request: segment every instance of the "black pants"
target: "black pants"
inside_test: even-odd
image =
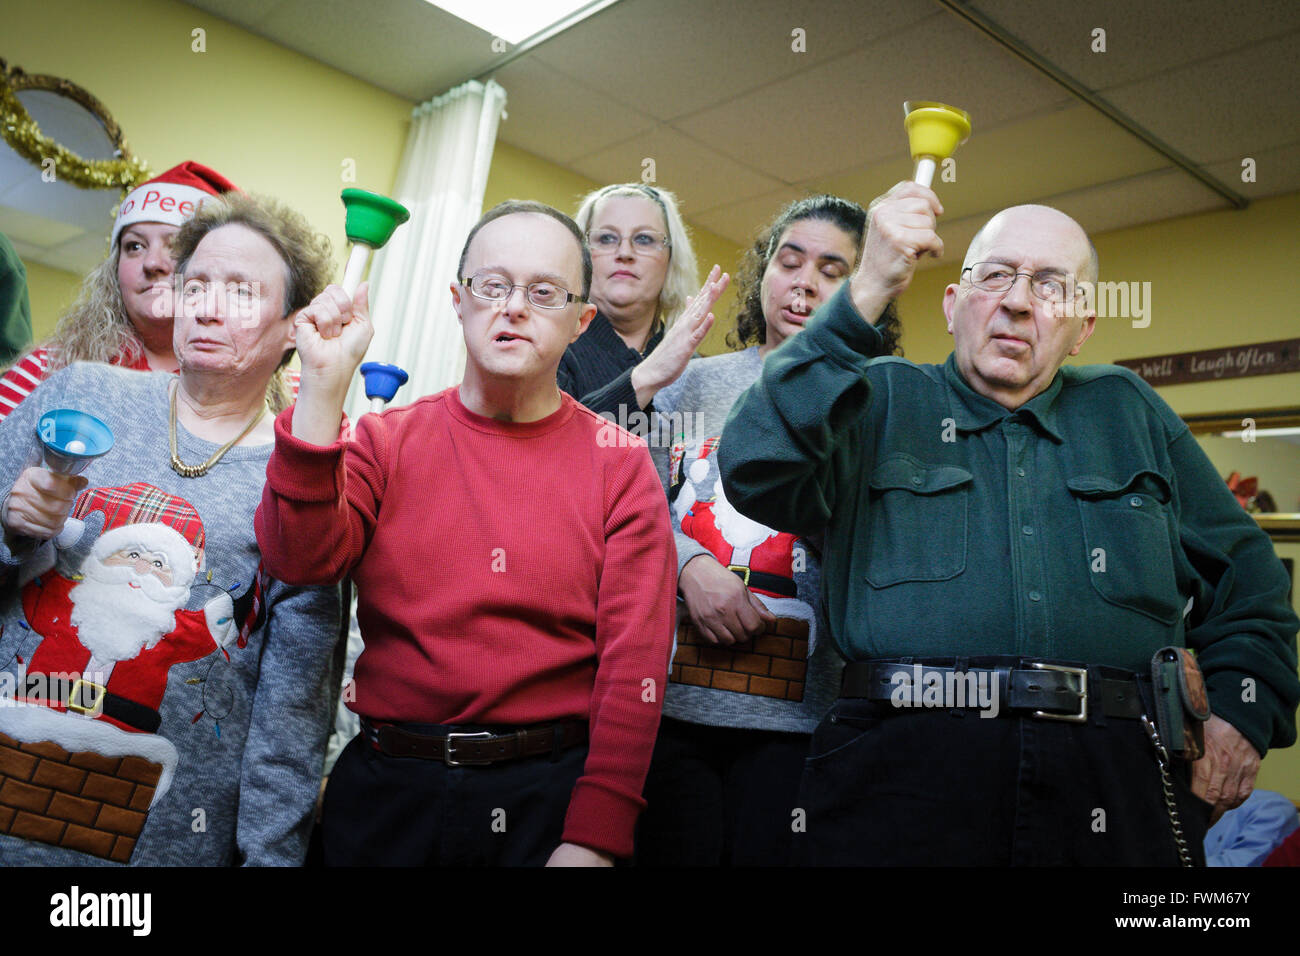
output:
[[[807,811],[807,833],[795,834],[795,861],[816,865],[1045,865],[1178,866],[1179,861],[1154,752],[1138,720],[1111,718],[1077,724],[1024,717],[981,718],[972,710],[955,717],[947,710],[891,712],[890,705],[840,699],[816,730],[800,788],[799,803]],[[1171,774],[1184,837],[1197,865],[1204,865],[1203,843],[1211,807],[1190,793],[1188,764],[1175,762]]]
[[[549,756],[530,757],[484,766],[450,767],[438,760],[386,756],[359,735],[347,745],[335,766],[327,786],[322,821],[324,860],[326,866],[542,866],[561,842],[565,816],[575,781],[582,775],[587,753],[586,745],[565,749],[554,762]]]
[[[646,806],[637,829],[636,864],[650,866],[788,865],[799,777],[811,738],[803,734],[706,726],[663,718],[645,788]]]

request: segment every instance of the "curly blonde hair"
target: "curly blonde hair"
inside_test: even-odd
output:
[[[110,255],[86,276],[82,283],[77,300],[61,316],[53,333],[42,345],[49,353],[49,370],[53,371],[77,361],[112,362],[128,365],[135,364],[143,355],[143,347],[127,314],[118,279],[120,244],[116,244]]]

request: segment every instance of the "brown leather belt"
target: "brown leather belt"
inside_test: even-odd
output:
[[[484,766],[503,761],[541,755],[557,756],[563,751],[588,742],[587,722],[572,720],[511,730],[489,731],[461,731],[453,727],[439,727],[426,731],[413,731],[396,724],[377,722],[361,718],[362,733],[373,748],[389,756],[441,760],[448,766]]]

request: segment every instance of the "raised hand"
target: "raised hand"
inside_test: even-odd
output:
[[[293,416],[293,434],[304,441],[327,446],[337,440],[344,402],[351,380],[373,336],[373,330],[368,313],[368,283],[363,283],[351,300],[339,285],[330,285],[295,317],[295,343],[301,363],[300,389]]]
[[[651,354],[633,370],[631,380],[639,406],[645,409],[658,391],[679,378],[716,319],[711,309],[729,284],[730,276],[715,263],[699,294],[689,299],[686,307]]]
[[[83,476],[64,476],[35,465],[26,469],[19,475],[4,504],[0,518],[7,533],[42,540],[53,538],[62,530],[77,496],[87,486],[88,480]]]
[[[305,385],[309,376],[323,383],[341,381],[349,383],[373,336],[373,330],[368,313],[368,282],[358,288],[355,298],[350,299],[340,286],[331,284],[300,311],[295,319],[297,348],[302,368],[301,374]]]
[[[944,211],[935,193],[927,187],[909,181],[897,184],[889,192],[873,201],[868,212],[868,227],[856,270],[850,281],[855,306],[868,321],[873,321],[890,301],[901,295],[910,284],[918,262],[925,255],[941,257],[945,248],[936,231],[937,217]]]

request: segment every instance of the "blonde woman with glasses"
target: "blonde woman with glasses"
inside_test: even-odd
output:
[[[655,394],[678,378],[713,323],[712,307],[730,279],[716,264],[702,288],[698,288],[695,256],[673,193],[644,183],[612,184],[585,196],[574,219],[588,240],[594,266],[590,300],[599,310],[587,331],[567,349],[558,370],[558,385],[590,408],[641,434]]]

